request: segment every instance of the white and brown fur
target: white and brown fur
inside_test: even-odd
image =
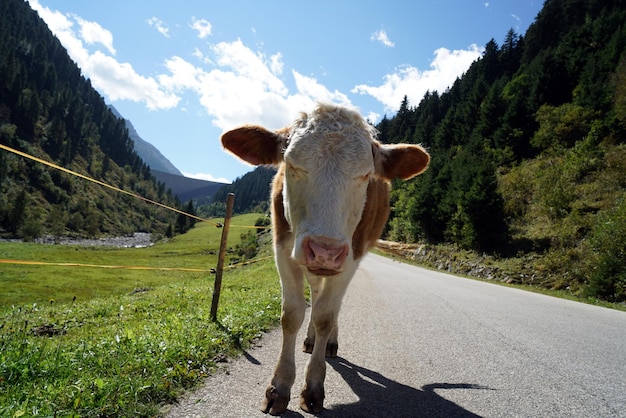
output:
[[[309,283],[312,297],[312,312],[303,351],[312,353],[305,370],[305,380],[300,399],[300,406],[305,412],[318,413],[323,409],[325,369],[325,356],[337,356],[337,317],[344,294],[360,260],[381,235],[389,213],[389,181],[396,178],[408,179],[424,171],[429,163],[429,155],[421,146],[405,144],[384,145],[375,140],[375,131],[356,111],[330,104],[319,104],[310,114],[303,114],[289,127],[273,132],[258,126],[245,126],[224,133],[221,139],[224,147],[242,159],[254,165],[273,165],[277,167],[271,194],[275,258],[282,285],[282,320],[283,342],[277,365],[261,407],[264,412],[276,415],[286,411],[295,377],[295,363],[294,356],[297,333],[302,324],[305,312],[304,279]]]

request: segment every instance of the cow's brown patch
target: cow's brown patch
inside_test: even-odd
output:
[[[355,260],[361,258],[376,242],[382,233],[390,211],[389,206],[389,184],[381,179],[375,178],[370,181],[368,187],[366,200],[361,219],[353,235],[352,240],[353,255]]]

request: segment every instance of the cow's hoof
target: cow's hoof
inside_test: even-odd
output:
[[[314,340],[307,338],[304,341],[303,348],[303,352],[310,354],[313,352],[314,344]]]
[[[323,409],[324,393],[323,387],[319,390],[314,390],[304,389],[301,394],[300,401],[300,408],[304,411],[312,414],[316,414],[321,413]]]
[[[337,357],[338,348],[338,344],[328,342],[326,348],[325,356],[329,358],[333,358]],[[303,352],[310,354],[313,352],[314,341],[310,340],[306,338],[303,345]]]
[[[286,410],[290,400],[290,396],[289,393],[285,394],[280,393],[276,387],[271,385],[266,389],[265,398],[261,405],[261,411],[265,413],[269,413],[271,415],[278,415],[282,413]]]

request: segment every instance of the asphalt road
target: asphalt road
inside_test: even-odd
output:
[[[626,313],[568,301],[422,269],[370,254],[363,261],[348,290],[339,319],[339,358],[327,361],[325,409],[319,417],[626,417]],[[228,364],[202,387],[169,409],[168,417],[263,417],[259,406],[277,358],[281,338],[277,329],[261,339],[258,346]],[[299,410],[298,401],[307,354],[296,352],[298,372],[289,408],[284,417],[311,416]]]

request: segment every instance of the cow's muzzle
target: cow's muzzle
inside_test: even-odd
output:
[[[302,245],[304,266],[312,273],[321,276],[332,276],[338,274],[341,270],[344,262],[349,252],[349,247],[347,243],[323,237],[306,237],[303,241]]]

